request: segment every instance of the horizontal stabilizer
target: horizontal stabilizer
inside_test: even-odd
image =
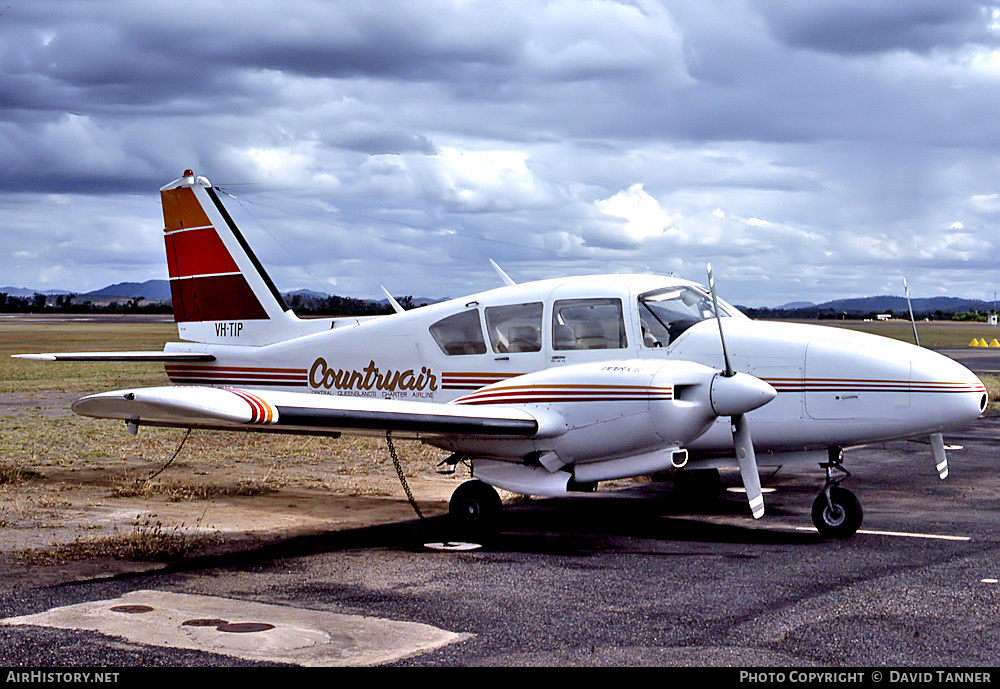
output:
[[[90,352],[23,354],[12,355],[13,358],[46,361],[99,361],[132,362],[179,362],[183,361],[196,362],[214,361],[216,356],[206,353],[147,351],[120,351],[118,352]]]

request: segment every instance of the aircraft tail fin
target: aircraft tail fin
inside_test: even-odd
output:
[[[270,344],[306,334],[303,330],[312,331],[330,326],[299,320],[285,302],[219,198],[218,192],[207,179],[187,170],[183,177],[161,188],[165,243],[174,315],[182,339],[196,342],[255,345]]]

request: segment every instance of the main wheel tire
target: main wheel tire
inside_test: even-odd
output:
[[[460,527],[467,530],[488,530],[495,527],[502,510],[502,503],[498,493],[493,487],[479,480],[472,480],[464,483],[455,490],[449,502],[449,514],[452,520]]]
[[[823,491],[818,495],[812,506],[811,516],[813,522],[817,529],[824,537],[845,538],[853,535],[861,526],[863,519],[863,510],[859,501],[853,493],[846,489],[837,486],[832,488],[830,493],[833,510],[829,506]]]

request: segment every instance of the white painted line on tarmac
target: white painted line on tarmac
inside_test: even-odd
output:
[[[903,532],[868,530],[859,529],[856,533],[860,534],[899,537],[965,542],[971,541],[972,537],[929,534]],[[803,531],[818,532],[814,527],[795,527],[796,530]]]
[[[423,544],[425,547],[432,550],[445,551],[466,551],[477,550],[481,548],[481,544],[466,542],[460,542],[451,541],[447,542],[432,542]]]
[[[117,599],[87,602],[53,609],[37,614],[0,620],[2,625],[27,625],[97,632],[142,644],[215,653],[256,661],[295,664],[305,666],[366,666],[394,661],[436,649],[472,636],[449,632],[429,625],[199,595],[142,590],[129,593]]]
[[[739,526],[750,529],[777,532],[806,532],[818,534],[818,530],[813,526],[795,526],[778,523],[761,523],[766,520],[761,520],[751,523],[748,518],[707,516],[691,517],[673,516],[672,519],[682,519],[701,523],[720,524],[731,526]],[[971,542],[973,537],[918,533],[872,530],[859,529],[856,534],[951,541],[958,542]]]

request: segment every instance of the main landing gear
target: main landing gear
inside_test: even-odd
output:
[[[846,538],[857,532],[863,522],[863,512],[860,502],[853,493],[838,484],[850,475],[842,466],[843,454],[841,448],[830,448],[829,461],[820,465],[826,472],[826,481],[824,487],[812,505],[811,516],[814,524],[822,536],[834,538]],[[838,478],[832,477],[834,470],[844,474]]]
[[[495,528],[499,519],[502,509],[502,503],[499,495],[493,487],[479,480],[471,480],[463,483],[454,491],[449,503],[449,514],[454,523],[463,531],[477,533],[486,533]]]

